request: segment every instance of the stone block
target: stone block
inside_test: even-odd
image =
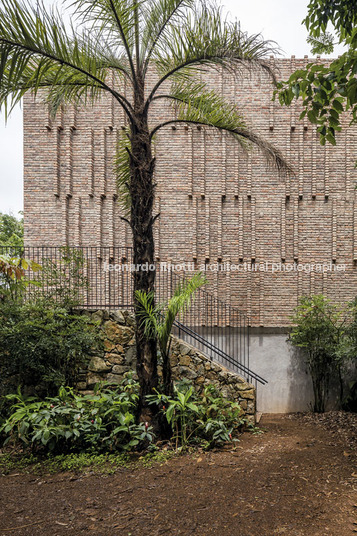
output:
[[[252,390],[241,391],[240,393],[240,397],[244,399],[251,400],[255,400],[255,392],[252,388]]]
[[[194,380],[198,375],[196,372],[185,366],[179,366],[178,369],[178,377],[181,378],[186,378],[192,380]]]
[[[128,343],[133,337],[133,331],[130,327],[120,325],[114,322],[109,320],[109,321],[105,322],[104,327],[105,334],[108,339],[116,344],[124,345]]]
[[[100,383],[106,380],[106,377],[103,376],[97,373],[91,372],[90,371],[87,375],[87,387],[93,387],[98,383]]]
[[[110,383],[119,384],[121,383],[123,378],[120,375],[116,374],[109,373],[106,378],[106,380]]]
[[[114,365],[112,369],[112,376],[113,374],[118,375],[123,375],[130,370],[130,367],[129,367],[125,365]]]
[[[91,359],[88,366],[88,370],[92,372],[107,372],[111,370],[111,365],[106,364],[105,360],[102,358],[95,356],[91,358]]]
[[[136,349],[136,345],[132,345],[134,346],[129,346],[125,351],[125,360],[126,364],[132,368],[135,368],[136,366],[137,358]]]
[[[191,363],[191,357],[188,355],[180,355],[179,360],[180,365],[183,366],[188,367]]]
[[[124,364],[125,360],[124,355],[121,355],[113,353],[108,353],[110,354],[106,354],[105,357],[106,361],[110,363],[112,365],[120,365]]]
[[[126,319],[124,315],[124,312],[120,310],[116,310],[111,312],[111,317],[115,322],[119,324],[124,325],[126,324]]]
[[[184,342],[180,341],[179,344],[179,353],[182,355],[192,355],[193,352],[192,347],[191,347],[187,344]]]

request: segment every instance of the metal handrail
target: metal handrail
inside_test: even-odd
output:
[[[247,379],[250,383],[254,380],[259,383],[263,385],[267,384],[269,382],[263,378],[259,375],[253,372],[248,368],[238,362],[231,356],[227,354],[214,345],[209,341],[201,336],[197,333],[185,326],[179,322],[175,321],[174,326],[178,328],[180,338],[181,331],[183,332],[203,346],[208,350],[212,352],[222,359],[223,363],[221,364],[225,364],[227,363],[231,365],[232,369],[245,374]],[[212,360],[216,361],[215,359]]]

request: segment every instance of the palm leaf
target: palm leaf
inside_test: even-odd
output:
[[[49,88],[48,98],[53,102],[53,108],[55,112],[61,102],[92,98],[96,98],[101,90],[111,91],[120,102],[120,95],[116,94],[105,82],[110,69],[111,57],[107,58],[97,33],[92,37],[85,33],[77,35],[67,30],[59,13],[53,10],[48,12],[42,7],[40,16],[37,10],[17,0],[3,0],[0,9],[0,106],[4,106],[6,115],[30,88],[36,94],[40,88]],[[122,61],[122,68],[125,73],[126,67]]]
[[[139,304],[139,316],[146,334],[148,337],[157,336],[160,348],[163,355],[167,355],[170,337],[175,319],[179,313],[184,313],[190,305],[192,301],[194,293],[207,282],[206,278],[200,271],[190,279],[184,280],[177,285],[173,295],[166,304],[161,304],[154,307],[154,292],[147,293],[140,291],[135,292],[136,299]]]
[[[176,109],[177,115],[176,119],[170,120],[158,125],[152,130],[152,136],[160,129],[167,125],[179,122],[196,124],[216,128],[226,132],[236,140],[242,147],[247,148],[248,144],[252,144],[258,147],[268,161],[281,173],[294,174],[293,170],[279,150],[249,128],[235,105],[227,101],[215,92],[206,90],[205,84],[192,81],[188,83],[175,83],[170,93],[166,95],[157,96],[156,99],[165,98],[172,100]]]
[[[85,24],[90,24],[92,28],[99,28],[106,34],[109,46],[112,50],[119,49],[125,50],[131,69],[131,76],[135,76],[134,62],[133,60],[135,49],[135,26],[136,22],[135,15],[142,2],[138,2],[131,0],[73,0],[72,6],[75,6],[75,12]]]
[[[275,43],[268,41],[264,41],[261,35],[250,36],[242,31],[238,22],[232,23],[223,17],[222,8],[199,2],[186,16],[181,18],[179,24],[172,25],[166,31],[163,40],[153,53],[152,60],[160,73],[161,79],[154,88],[149,98],[149,102],[167,78],[175,78],[180,80],[182,76],[187,78],[187,72],[196,72],[206,66],[219,67],[235,71],[241,65],[258,66],[265,69],[274,79],[274,73],[266,60],[267,56],[277,51]]]
[[[155,52],[156,48],[160,48],[165,45],[165,41],[170,34],[171,28],[180,23],[183,13],[189,8],[193,6],[196,0],[155,0],[151,2],[142,4],[145,17],[145,25],[142,38],[143,51],[146,51],[145,58],[141,58],[147,70],[151,57]]]

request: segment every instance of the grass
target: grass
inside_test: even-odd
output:
[[[81,473],[89,471],[93,473],[102,474],[113,474],[120,468],[127,468],[150,467],[156,464],[162,464],[179,453],[175,451],[169,450],[157,452],[156,451],[143,454],[134,453],[130,454],[98,454],[85,452],[79,453],[43,456],[16,452],[8,452],[0,453],[0,474],[4,475],[12,473],[16,471],[24,473],[36,474],[68,472]]]

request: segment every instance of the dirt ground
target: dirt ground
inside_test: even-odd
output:
[[[292,536],[351,536],[357,532],[357,470],[356,463],[357,421],[355,415],[347,418],[302,416],[269,415],[262,418],[261,425],[266,431],[263,435],[244,434],[237,450],[217,451],[177,457],[151,468],[119,469],[115,474],[107,475],[61,473],[56,475],[42,476],[15,473],[0,477],[0,535],[35,536],[89,535],[104,536],[179,536],[270,536],[280,534]]]

